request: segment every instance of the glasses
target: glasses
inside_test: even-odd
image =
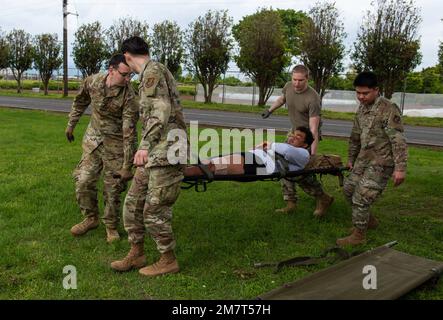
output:
[[[132,72],[127,73],[123,73],[121,72],[117,69],[118,72],[121,76],[126,78],[127,77],[132,78],[134,75],[134,73]]]

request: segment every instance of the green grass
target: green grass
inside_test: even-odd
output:
[[[181,273],[152,279],[143,278],[136,271],[120,274],[110,271],[109,262],[125,256],[129,247],[126,239],[111,245],[106,244],[104,226],[78,239],[72,237],[69,232],[70,227],[82,219],[75,201],[74,186],[71,174],[81,155],[81,138],[89,118],[84,116],[76,130],[76,140],[71,145],[65,141],[64,132],[67,116],[44,112],[0,108],[0,144],[2,148],[0,161],[0,299],[227,299],[251,299],[265,292],[324,268],[328,265],[288,268],[274,275],[272,268],[254,269],[252,263],[262,261],[278,261],[300,255],[318,255],[326,248],[334,245],[336,238],[345,235],[350,224],[350,208],[344,200],[335,177],[323,176],[324,187],[337,199],[323,221],[314,220],[312,213],[316,202],[301,191],[297,213],[289,215],[277,215],[274,210],[284,205],[278,182],[237,183],[231,182],[218,182],[209,184],[207,193],[197,193],[192,190],[183,190],[174,208],[173,228],[177,239],[177,254],[181,268]],[[411,147],[407,179],[404,185],[394,189],[390,183],[382,198],[375,204],[373,210],[382,222],[377,231],[370,231],[368,244],[357,249],[369,249],[394,240],[399,241],[398,250],[436,260],[443,260],[443,207],[441,195],[443,188],[443,160],[440,151]],[[64,265],[75,265],[78,272],[78,290],[64,290],[62,286]],[[443,281],[434,290],[424,289],[408,294],[407,299],[443,299]],[[345,155],[347,147],[344,141],[327,139],[320,144],[320,152]],[[152,241],[147,236],[146,249],[149,263],[159,256]],[[240,277],[242,272],[250,276],[245,278]]]
[[[208,110],[254,113],[260,113],[264,111],[263,107],[233,104],[227,104],[215,103],[207,104],[190,100],[183,99],[182,103],[185,108]],[[39,93],[34,93],[28,90],[24,90],[22,94],[17,94],[15,90],[8,90],[0,89],[0,95],[6,96],[27,97],[33,97],[59,99],[72,99],[75,95],[75,93],[71,93],[69,97],[63,98],[61,93],[51,93],[47,96],[44,96],[43,92]],[[443,118],[413,117],[403,116],[403,123],[407,125],[437,127],[443,127]],[[326,110],[322,110],[322,114],[325,119],[353,121],[355,113],[351,112],[338,112]],[[179,89],[180,93],[187,96],[193,95],[195,91],[192,86],[181,86]],[[281,108],[274,112],[275,115],[288,115],[288,110]]]

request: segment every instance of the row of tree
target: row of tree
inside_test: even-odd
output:
[[[6,68],[10,68],[17,83],[17,92],[21,94],[21,81],[23,73],[32,67],[39,71],[40,76],[44,85],[45,94],[47,94],[48,84],[54,70],[58,69],[62,63],[62,59],[60,55],[61,47],[56,34],[43,34],[33,37],[28,33],[23,30],[13,30],[5,36],[0,32],[0,69]]]
[[[442,69],[440,65],[437,66],[425,68],[421,71],[408,73],[405,79],[397,84],[395,88],[396,93],[404,91],[408,93],[442,94],[443,94],[443,84]],[[333,90],[354,90],[353,81],[356,75],[354,72],[350,72],[345,75],[335,75],[330,78],[328,85],[328,89]]]
[[[85,76],[98,72],[110,55],[120,50],[120,45],[125,38],[134,35],[141,36],[151,44],[153,59],[162,62],[176,75],[180,74],[182,64],[204,87],[205,102],[211,102],[212,93],[222,75],[226,72],[229,62],[234,60],[241,71],[250,77],[259,87],[259,105],[264,105],[272,93],[275,84],[287,79],[288,67],[295,61],[305,64],[311,71],[314,88],[323,96],[331,78],[343,70],[343,59],[346,54],[344,43],[346,36],[342,20],[334,2],[318,2],[306,13],[300,11],[263,8],[250,15],[243,17],[235,26],[227,11],[209,11],[191,23],[186,30],[182,30],[175,22],[167,21],[154,25],[150,34],[148,23],[130,18],[120,19],[105,31],[99,22],[82,25],[76,32],[72,52],[75,64]],[[379,75],[381,91],[390,99],[394,90],[421,61],[419,37],[417,33],[421,20],[420,12],[412,0],[377,0],[372,9],[365,14],[351,53],[353,71],[372,70]],[[17,82],[20,78],[19,71],[30,69],[31,59],[25,53],[33,51],[34,66],[41,72],[44,84],[47,74],[44,70],[59,67],[57,36],[43,35],[35,37],[34,45],[29,44],[30,35],[21,30],[13,30],[5,37],[0,37],[0,53],[8,56],[6,65],[1,66],[17,70]],[[38,58],[44,62],[38,63]]]

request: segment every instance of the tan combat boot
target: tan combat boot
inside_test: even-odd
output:
[[[276,209],[275,212],[280,213],[285,213],[285,214],[295,210],[296,208],[296,202],[290,200],[285,202],[287,203],[286,207],[280,209]]]
[[[316,208],[313,214],[315,217],[320,218],[326,215],[328,209],[331,205],[333,203],[334,199],[333,197],[325,193],[321,194],[323,195],[317,197]]]
[[[374,215],[370,214],[368,223],[367,228],[369,230],[373,230],[377,228],[379,224],[379,222]],[[352,233],[355,228],[356,227],[351,227],[348,231]]]
[[[343,238],[337,239],[336,244],[339,246],[354,245],[358,245],[366,243],[366,230],[362,230],[357,228],[354,228],[351,235],[347,237]]]
[[[137,244],[131,244],[131,248],[128,254],[123,260],[115,261],[111,263],[111,268],[117,271],[123,272],[128,271],[134,268],[140,268],[146,266],[146,258],[144,254],[144,246],[142,242]]]
[[[107,242],[110,243],[112,242],[120,239],[120,236],[117,230],[113,228],[108,228],[107,226],[106,230],[107,236]]]
[[[99,221],[98,217],[90,217],[86,218],[81,222],[73,226],[70,231],[73,236],[78,236],[82,235],[86,233],[90,230],[95,229],[99,226]]]
[[[160,260],[153,264],[143,268],[139,270],[139,273],[145,276],[156,276],[171,273],[175,273],[179,272],[179,266],[173,251],[171,251],[161,254]]]

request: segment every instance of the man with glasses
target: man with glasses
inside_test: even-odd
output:
[[[107,241],[111,242],[120,238],[117,229],[120,218],[120,195],[126,188],[126,182],[132,178],[131,170],[135,153],[137,149],[137,138],[136,125],[139,115],[139,109],[135,94],[130,82],[132,75],[130,68],[126,63],[124,55],[118,54],[110,58],[108,72],[91,75],[85,79],[79,92],[74,100],[65,133],[69,143],[74,140],[73,130],[88,106],[91,106],[91,119],[84,135],[82,145],[83,153],[80,161],[73,174],[76,186],[76,198],[81,211],[85,219],[71,228],[71,234],[78,237],[99,226],[99,213],[97,195],[97,183],[103,170],[104,213],[102,222],[106,225]]]

